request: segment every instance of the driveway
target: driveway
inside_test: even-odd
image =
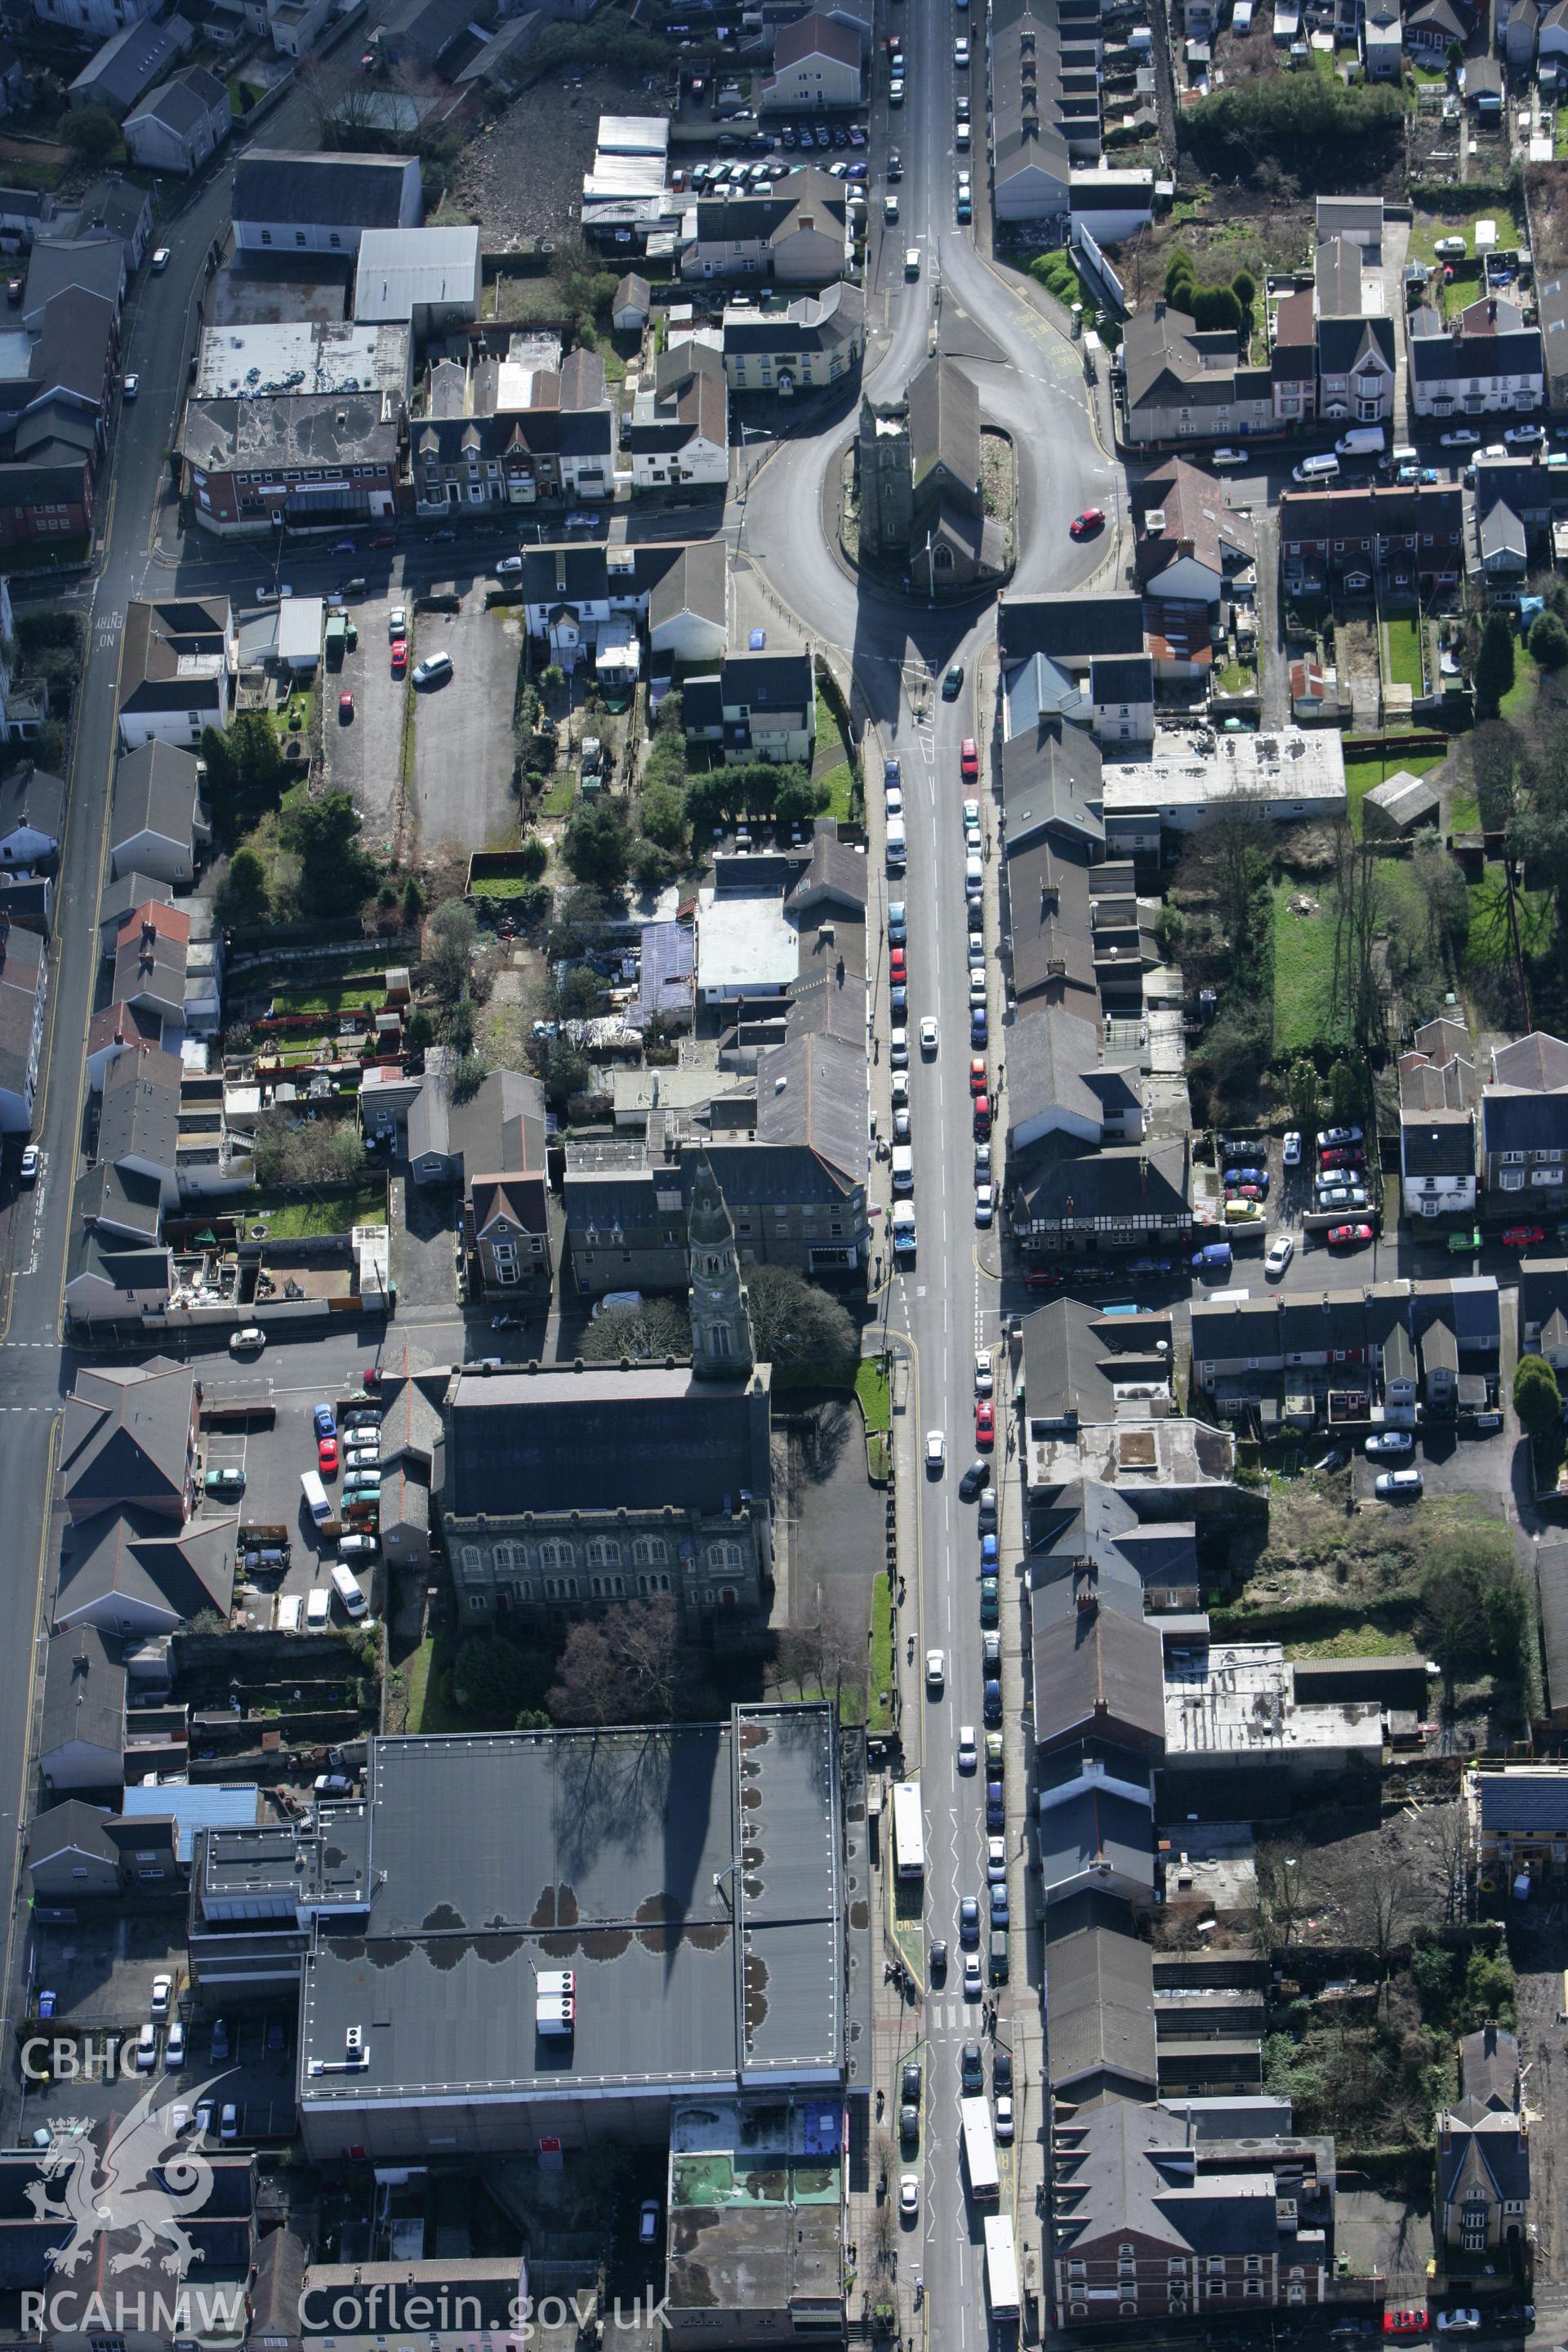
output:
[[[391,673],[386,616],[393,605],[403,602],[401,591],[380,592],[354,602],[348,609],[358,631],[358,647],[346,655],[341,672],[323,669],[323,746],[330,782],[352,793],[363,814],[368,845],[388,854],[393,850],[399,789],[405,688]],[[355,709],[352,723],[340,722],[337,698],[345,688],[353,694]]]
[[[510,842],[517,822],[517,804],[511,783],[515,755],[510,726],[522,622],[509,614],[485,612],[480,602],[455,614],[420,614],[416,623],[415,660],[446,650],[451,656],[455,673],[446,685],[417,694],[412,816],[425,848],[450,840],[468,852]]]
[[[400,1310],[434,1307],[450,1309],[455,1307],[458,1206],[453,1188],[446,1185],[421,1185],[400,1174],[393,1187],[393,1224],[395,1276]]]

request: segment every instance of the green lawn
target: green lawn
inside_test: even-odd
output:
[[[843,823],[849,822],[855,786],[854,772],[847,761],[840,761],[818,780],[828,788],[830,798],[822,814]]]
[[[1450,801],[1448,819],[1449,828],[1454,834],[1479,831],[1480,827],[1480,815],[1478,797],[1473,792],[1465,791],[1455,793]]]
[[[279,989],[271,1001],[280,1013],[304,1015],[312,1014],[330,1019],[344,1013],[380,1009],[385,995],[384,971],[370,978],[349,977],[336,987],[319,990]]]
[[[1467,263],[1449,257],[1455,269],[1457,285],[1468,268],[1472,276],[1479,276],[1475,267],[1476,226],[1481,218],[1496,221],[1500,248],[1516,248],[1525,241],[1522,223],[1507,204],[1495,198],[1478,204],[1473,211],[1458,209],[1433,212],[1418,205],[1415,211],[1408,247],[1408,261],[1432,265],[1437,260],[1434,248],[1438,238],[1461,234],[1466,240]]]
[[[1409,1651],[1412,1638],[1404,1631],[1387,1631],[1367,1622],[1343,1628],[1338,1633],[1319,1639],[1292,1642],[1286,1646],[1289,1659],[1337,1658],[1404,1654]]]
[[[540,814],[545,817],[564,818],[570,815],[576,793],[576,775],[573,770],[563,770],[558,772],[540,802]]]
[[[894,1679],[894,1638],[889,1576],[884,1570],[875,1576],[869,1624],[867,1731],[871,1734],[885,1734],[893,1728],[894,1714],[884,1695],[890,1698]]]
[[[1231,661],[1217,675],[1216,685],[1219,691],[1226,694],[1238,695],[1251,692],[1257,683],[1256,670],[1249,665]]]
[[[1421,623],[1407,615],[1390,618],[1384,625],[1386,648],[1385,675],[1389,682],[1408,687],[1418,696],[1426,688]]]
[[[1479,882],[1469,886],[1470,917],[1468,959],[1471,964],[1505,964],[1510,960],[1512,951],[1507,918],[1505,877],[1500,862],[1487,865]],[[1521,890],[1517,895],[1521,942],[1527,958],[1544,954],[1552,945],[1554,931],[1546,894]]]
[[[1286,877],[1274,887],[1274,1048],[1276,1055],[1306,1047],[1330,1036],[1334,926],[1328,892],[1315,887],[1308,889]],[[1298,895],[1314,898],[1323,911],[1310,918],[1289,913],[1289,899]]]
[[[1525,718],[1536,696],[1539,674],[1534,663],[1521,647],[1515,646],[1515,682],[1502,698],[1499,707],[1501,718],[1517,725]]]
[[[1422,776],[1441,763],[1447,754],[1431,751],[1401,756],[1395,753],[1347,756],[1344,762],[1349,820],[1352,830],[1359,837],[1361,831],[1361,803],[1367,791],[1402,772]],[[1390,623],[1391,630],[1401,625]]]
[[[299,1200],[271,1193],[246,1196],[235,1203],[235,1213],[246,1226],[263,1222],[273,1239],[299,1239],[346,1233],[354,1225],[388,1222],[388,1206],[385,1181],[367,1181],[353,1191]]]
[[[885,1357],[861,1359],[857,1369],[855,1386],[867,1429],[872,1431],[887,1431],[890,1426],[890,1391],[888,1360]]]

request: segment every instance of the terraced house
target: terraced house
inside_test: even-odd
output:
[[[1355,594],[1370,590],[1375,578],[1384,592],[1414,595],[1458,586],[1465,563],[1463,493],[1458,486],[1438,485],[1292,490],[1282,494],[1278,509],[1282,581],[1291,593],[1312,594],[1341,587]]]

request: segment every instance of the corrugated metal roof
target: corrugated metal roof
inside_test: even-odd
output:
[[[132,1784],[124,1789],[122,1815],[135,1819],[173,1818],[175,1823],[176,1856],[181,1864],[190,1863],[195,1832],[205,1829],[240,1829],[254,1826],[258,1815],[258,1790],[254,1783],[225,1784],[161,1783],[154,1785]]]

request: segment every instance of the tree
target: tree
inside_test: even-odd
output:
[[[1457,80],[1464,66],[1464,50],[1461,43],[1456,38],[1448,43],[1447,53],[1447,68],[1450,79]]]
[[[1231,331],[1239,333],[1242,317],[1241,306],[1231,287],[1199,287],[1194,289],[1190,307],[1195,328],[1202,331]]]
[[[747,1268],[744,1281],[757,1360],[776,1364],[838,1364],[858,1356],[856,1327],[840,1301],[789,1267],[760,1264]]]
[[[1521,1357],[1514,1376],[1512,1392],[1514,1409],[1524,1430],[1533,1437],[1542,1437],[1561,1424],[1562,1399],[1555,1372],[1543,1357],[1533,1354]]]
[[[1309,1141],[1320,1125],[1321,1114],[1321,1097],[1318,1073],[1315,1066],[1307,1056],[1299,1056],[1290,1066],[1288,1077],[1288,1093],[1292,1121]]]
[[[1544,611],[1535,619],[1529,635],[1528,646],[1531,657],[1541,668],[1554,675],[1568,665],[1568,629],[1555,614]]]
[[[679,1361],[690,1360],[691,1330],[689,1311],[678,1297],[657,1295],[646,1297],[638,1307],[605,1307],[590,1323],[580,1344],[584,1360],[616,1363],[626,1357],[635,1361],[661,1360],[673,1355]]]
[[[1426,914],[1427,950],[1434,964],[1462,961],[1469,927],[1469,898],[1462,872],[1429,828],[1414,844],[1409,868]]]
[[[280,838],[300,859],[299,895],[301,910],[308,916],[327,918],[350,912],[375,887],[377,866],[358,842],[362,819],[352,799],[344,792],[331,791],[319,800],[303,800],[285,814],[280,826]]]
[[[448,1690],[453,1702],[468,1713],[513,1727],[521,1711],[534,1708],[544,1695],[544,1681],[531,1654],[497,1633],[471,1633],[460,1643],[448,1674]]]
[[[447,1003],[455,1002],[468,989],[478,935],[477,919],[465,900],[456,898],[446,901],[431,914],[426,928],[424,969],[425,977],[438,997]]]
[[[359,1130],[353,1119],[307,1118],[295,1126],[290,1109],[277,1107],[261,1112],[256,1132],[254,1155],[257,1181],[263,1187],[306,1187],[354,1181],[365,1172],[365,1152]]]
[[[268,908],[269,896],[267,868],[261,857],[252,848],[241,847],[235,852],[220,888],[219,898],[223,921],[237,926],[265,921]]]
[[[620,889],[627,877],[630,862],[630,842],[621,814],[613,803],[604,799],[582,806],[567,826],[562,844],[562,855],[568,868],[578,880],[594,884],[607,889]]]
[[[671,852],[647,837],[638,837],[633,842],[631,855],[631,873],[640,891],[650,896],[664,888],[679,870],[679,863]]]
[[[1346,824],[1336,831],[1336,870],[1333,887],[1334,921],[1331,1002],[1345,1030],[1363,1051],[1370,1053],[1383,1044],[1384,1026],[1381,946],[1389,927],[1389,899],[1384,867],[1372,845],[1356,841]]]
[[[1501,700],[1515,681],[1514,635],[1508,619],[1501,611],[1493,611],[1487,617],[1474,667],[1474,684],[1479,711],[1489,718],[1496,718]]]
[[[274,729],[263,713],[248,711],[237,714],[227,732],[210,728],[204,731],[199,751],[207,771],[207,796],[220,834],[230,840],[254,826],[261,817],[279,804],[287,780],[286,764]]]
[[[672,853],[679,853],[685,848],[687,835],[686,809],[682,791],[673,783],[657,781],[645,784],[638,803],[638,818],[645,836]]]
[[[1349,1906],[1352,1937],[1373,1953],[1377,1973],[1378,2003],[1381,2010],[1392,1963],[1407,1937],[1417,1911],[1415,1892],[1405,1869],[1397,1866],[1374,1868],[1352,1895]]]
[[[425,894],[417,877],[410,874],[405,885],[401,905],[402,917],[405,929],[413,930],[419,923],[425,908]]]
[[[68,110],[57,127],[57,134],[83,163],[99,167],[123,155],[124,148],[119,125],[107,108],[96,103]]]
[[[1245,318],[1250,315],[1256,301],[1258,289],[1256,278],[1249,270],[1243,268],[1236,272],[1231,281],[1231,288]]]
[[[831,800],[831,791],[825,778],[814,781],[804,768],[786,772],[775,793],[774,814],[780,823],[803,823],[826,811]]]
[[[546,1704],[552,1718],[557,1725],[666,1721],[672,1717],[683,1664],[678,1617],[673,1599],[626,1601],[600,1619],[577,1622],[569,1629]]]
[[[1196,284],[1196,269],[1191,255],[1184,249],[1178,249],[1172,257],[1166,270],[1163,289],[1166,300],[1176,307],[1184,309],[1190,297],[1190,289]]]
[[[585,1093],[592,1075],[591,1065],[582,1048],[564,1036],[558,1036],[550,1043],[543,1082],[547,1101],[559,1113],[563,1112],[571,1097]]]

